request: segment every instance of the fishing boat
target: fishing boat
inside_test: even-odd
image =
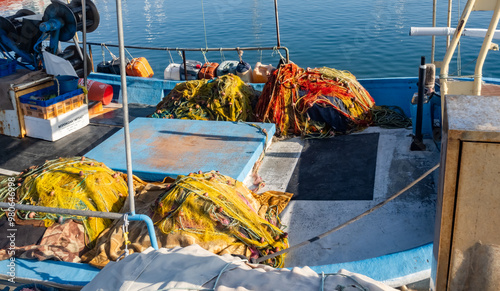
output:
[[[344,269],[367,276],[392,287],[410,286],[422,290],[428,290],[433,258],[434,227],[436,218],[439,177],[435,170],[439,164],[441,145],[440,129],[445,95],[480,95],[480,71],[476,73],[475,83],[448,82],[447,68],[463,29],[459,26],[448,49],[441,71],[441,86],[435,86],[435,94],[429,94],[425,104],[423,76],[428,68],[422,63],[420,77],[398,78],[360,79],[359,83],[369,92],[377,105],[398,106],[412,121],[415,128],[392,128],[372,127],[347,135],[340,135],[327,139],[306,139],[298,137],[275,141],[253,129],[251,141],[246,141],[248,156],[237,152],[234,158],[238,167],[225,170],[221,156],[231,155],[235,142],[246,143],[238,133],[247,130],[225,122],[158,120],[144,118],[156,111],[156,106],[180,81],[124,76],[125,64],[121,64],[122,76],[99,73],[84,74],[83,78],[111,85],[122,103],[90,119],[90,125],[56,142],[49,142],[0,136],[0,143],[10,152],[2,154],[2,174],[14,174],[32,165],[62,156],[85,156],[104,163],[114,170],[136,175],[145,180],[158,181],[167,176],[185,175],[189,172],[218,170],[253,187],[253,167],[261,154],[266,153],[257,172],[267,184],[260,191],[270,190],[295,193],[294,197],[281,214],[281,221],[287,228],[291,249],[286,257],[285,268],[308,266],[317,273],[332,274]],[[98,276],[100,270],[85,264],[46,260],[40,261],[16,259],[16,282],[33,283],[68,289],[80,289]],[[164,165],[157,166],[152,160],[162,159],[161,150],[173,145],[166,142],[145,150],[137,145],[148,136],[161,139],[164,134],[171,136],[188,135],[199,137],[194,142],[223,141],[212,145],[205,161],[198,160],[198,169],[187,169],[177,165],[167,169]],[[279,36],[277,47],[259,48],[215,48],[212,50],[284,50],[288,63],[288,50],[280,45]],[[500,79],[487,79],[482,94],[498,95],[495,85],[500,85]],[[145,221],[149,227],[150,219],[135,213],[133,199],[130,199],[130,212],[127,219]],[[112,219],[124,219],[124,213],[92,214],[82,211],[76,215],[100,215]],[[9,283],[7,260],[0,266],[2,282]],[[120,16],[118,12],[120,56],[125,54]],[[210,49],[149,48],[159,50],[206,51]],[[17,209],[39,211],[35,206],[17,204]],[[264,90],[264,84],[250,84],[258,91]],[[200,148],[199,144],[181,144],[187,148]],[[492,39],[488,36],[483,47],[489,48]],[[466,12],[472,9],[475,1],[469,1]],[[132,179],[128,179],[128,190],[133,191]],[[265,130],[271,134],[277,129],[271,126]],[[83,38],[83,56],[88,42]],[[482,52],[479,62],[483,61],[487,53]],[[174,159],[186,158],[178,152]],[[156,240],[151,238],[152,246],[157,249]],[[186,130],[187,124],[193,124],[192,129]],[[462,15],[466,23],[468,14]]]

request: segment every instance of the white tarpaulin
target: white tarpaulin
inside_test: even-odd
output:
[[[73,67],[70,62],[62,58],[48,52],[44,51],[43,52],[43,56],[45,69],[48,74],[56,76],[61,75],[67,75],[71,76],[78,77]]]
[[[195,244],[184,248],[162,249],[155,251],[151,248],[141,253],[135,253],[118,262],[111,262],[89,283],[81,290],[208,290],[226,291],[233,290],[332,290],[357,291],[361,290],[374,291],[392,291],[397,290],[364,276],[343,270],[336,274],[323,276],[316,273],[307,267],[289,269],[275,269],[268,266],[249,264],[239,258],[229,255],[219,256],[207,251]]]

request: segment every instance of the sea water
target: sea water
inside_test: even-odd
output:
[[[318,67],[325,66],[350,71],[359,78],[398,77],[417,77],[421,56],[426,56],[429,63],[431,55],[431,36],[409,36],[410,27],[432,26],[432,0],[353,0],[349,1],[301,0],[278,0],[281,45],[290,48],[290,60],[302,67]],[[183,1],[163,0],[123,0],[123,14],[126,45],[180,48],[190,47],[197,48],[243,47],[248,46],[272,47],[277,45],[274,6],[274,0],[187,0]],[[117,44],[116,4],[115,0],[94,0],[100,14],[100,24],[97,30],[88,34],[88,41],[102,43]],[[182,62],[178,52],[129,50],[129,57],[147,57],[155,73],[155,77],[162,78],[164,68],[171,62]],[[462,37],[460,51],[461,75],[473,74],[477,56],[482,42],[481,38]],[[39,13],[43,12],[43,7],[50,4],[50,0],[26,0],[20,1],[9,0],[0,2],[1,15],[10,15],[22,8],[27,8]],[[246,51],[242,58],[253,66],[258,61],[276,66],[281,56],[275,51]],[[484,69],[484,77],[500,77],[500,52],[490,51]],[[492,12],[474,12],[467,27],[487,28]],[[204,55],[210,61],[238,60],[237,52],[209,52]],[[446,26],[447,1],[438,1],[438,17],[437,26]],[[103,59],[111,60],[110,54],[102,46],[93,46],[92,50],[96,64]],[[445,53],[446,37],[436,37],[436,60],[442,60]],[[465,1],[454,1],[452,26],[456,26],[459,15],[458,8],[463,9]],[[204,61],[204,56],[201,52],[187,52],[187,59]],[[450,73],[458,74],[457,53],[450,67]],[[110,48],[114,55],[118,54],[117,48]]]

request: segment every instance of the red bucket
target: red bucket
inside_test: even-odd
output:
[[[88,98],[89,100],[94,101],[102,101],[103,106],[104,105],[108,105],[112,101],[113,97],[113,89],[111,85],[91,80],[87,80]],[[79,79],[79,85],[83,87],[84,81],[83,79]]]

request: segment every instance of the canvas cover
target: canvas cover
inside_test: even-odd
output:
[[[352,291],[356,290],[379,291],[388,291],[397,290],[364,276],[343,270],[334,275],[323,276],[314,272],[308,267],[288,269],[275,269],[269,266],[250,264],[230,255],[219,256],[205,250],[196,244],[184,248],[162,249],[156,251],[150,248],[141,253],[133,254],[118,262],[109,264],[87,285],[81,290],[201,290],[205,289],[221,291],[238,290],[337,290]]]

